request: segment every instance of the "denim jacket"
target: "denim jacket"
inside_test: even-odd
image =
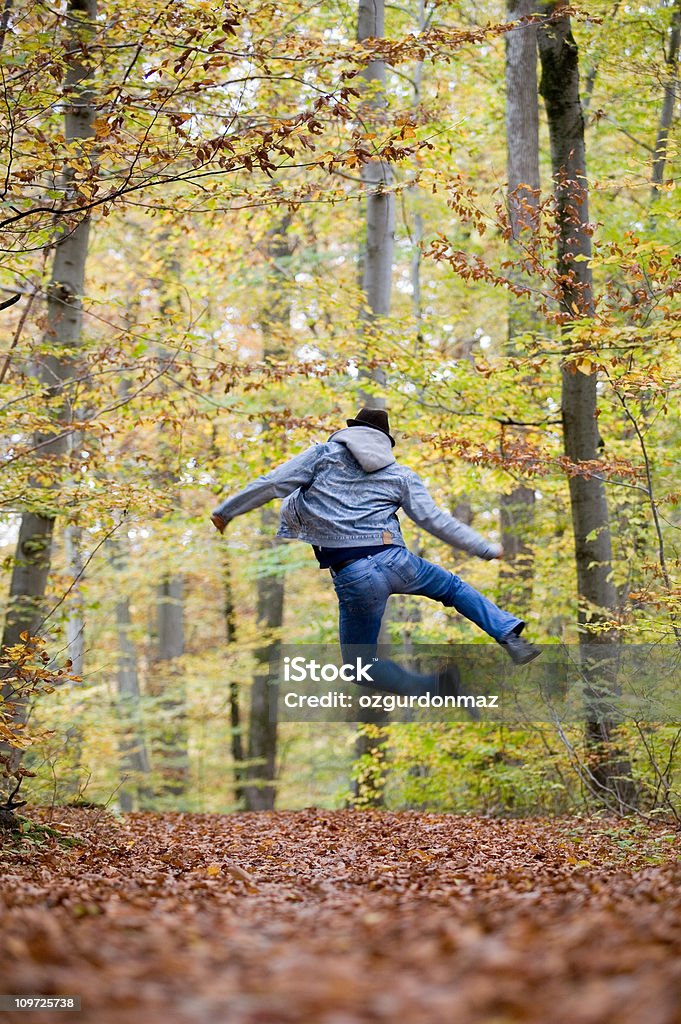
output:
[[[283,498],[277,537],[300,540],[324,547],[371,546],[378,544],[405,545],[396,512],[401,508],[418,525],[448,544],[484,559],[492,559],[500,553],[500,546],[486,540],[474,530],[437,506],[416,472],[397,463],[392,453],[390,439],[376,428],[353,426],[335,432],[326,443],[317,444],[252,482],[240,492],[224,500],[213,512],[228,521],[275,498]]]

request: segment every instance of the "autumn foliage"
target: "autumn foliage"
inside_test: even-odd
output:
[[[80,994],[83,1022],[228,1020],[230,1024],[368,1022],[430,1024],[526,1021],[536,1024],[673,1024],[681,998],[678,835],[663,828],[627,828],[608,820],[498,821],[435,814],[322,811],[224,816],[138,813],[119,820],[104,810],[55,809],[50,815],[32,810],[33,825],[12,848],[3,850],[0,907],[3,984],[7,991]],[[49,1015],[33,1014],[39,1024]]]
[[[365,397],[388,404],[401,459],[421,473],[439,503],[490,537],[510,532],[503,515],[518,488],[532,496],[532,520],[515,528],[522,555],[505,569],[470,560],[405,524],[407,543],[521,612],[537,642],[573,645],[587,632],[676,650],[681,642],[679,412],[681,322],[676,120],[665,113],[676,85],[675,5],[660,3],[645,14],[599,3],[589,14],[556,3],[517,18],[501,4],[389,6],[383,35],[357,40],[357,9],[251,4],[77,2],[72,9],[17,0],[6,5],[1,38],[3,162],[0,264],[3,310],[0,429],[6,675],[18,657],[31,692],[18,719],[6,690],[0,739],[23,756],[36,800],[115,799],[121,807],[218,812],[244,807],[244,780],[264,759],[248,747],[252,697],[263,650],[283,639],[303,644],[336,642],[334,594],[307,549],[273,544],[271,519],[239,519],[225,538],[214,534],[207,514],[220,497],[335,430]],[[589,752],[574,734],[532,730],[510,737],[492,727],[468,731],[455,757],[458,735],[393,734],[376,757],[400,769],[383,794],[396,807],[547,813],[590,808]],[[507,183],[503,66],[510,33],[558,31],[568,20],[578,48],[586,173],[553,172],[542,106],[537,187]],[[282,806],[343,805],[360,774],[349,734],[322,730],[314,737],[285,729],[272,785]],[[620,733],[642,812],[678,820],[679,733],[672,724],[628,722]],[[395,212],[389,309],[377,315],[365,289],[368,205],[388,192]],[[388,628],[396,645],[486,640],[450,611],[402,600]],[[562,382],[592,391],[598,444],[589,458],[565,454]],[[572,495],[582,483],[601,488],[608,516],[574,542]],[[578,547],[588,568],[605,576],[611,600],[605,610],[579,590]],[[36,547],[31,523],[49,536],[41,586],[26,587],[21,568]],[[18,651],[14,630],[39,637],[51,668],[33,669]],[[84,235],[77,255],[83,282],[72,282],[57,258]],[[278,622],[266,622],[268,582],[285,593]],[[371,190],[364,171],[371,164],[391,169],[387,186]],[[557,248],[574,235],[591,250],[557,260]],[[32,593],[35,631],[13,614]],[[588,557],[607,531],[611,552],[606,561]],[[386,86],[368,83],[367,68],[381,64]],[[578,215],[588,194],[589,219]]]

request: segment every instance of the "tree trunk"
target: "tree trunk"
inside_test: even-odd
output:
[[[280,643],[279,634],[283,623],[284,605],[284,582],[279,576],[265,575],[258,578],[256,612],[258,631],[266,640],[255,651],[257,666],[251,689],[248,747],[248,758],[251,763],[247,773],[249,783],[244,788],[245,803],[248,810],[269,810],[274,807],[276,792],[273,782],[276,776],[278,725],[275,715],[276,701],[270,674],[270,665],[277,660]],[[277,520],[276,511],[265,507],[261,512],[262,551],[270,550],[277,542],[273,536]]]
[[[578,52],[567,15],[543,24],[537,33],[542,69],[540,89],[547,110],[558,227],[557,268],[561,290],[560,307],[565,316],[563,331],[568,346],[572,318],[594,315],[590,260],[591,252],[583,118],[579,92]],[[603,624],[617,615],[617,594],[612,578],[612,549],[605,484],[594,476],[574,475],[569,482],[579,601],[578,617],[579,637],[583,650],[583,673],[594,691],[604,684],[612,684],[618,639],[617,630],[605,628]],[[597,374],[586,375],[565,363],[562,367],[562,415],[565,453],[574,464],[598,459]],[[622,812],[634,805],[635,795],[629,762],[612,738],[616,723],[595,717],[587,710],[586,738],[590,748],[590,767],[593,793],[614,809]],[[594,669],[588,652],[601,647],[598,669]],[[549,16],[560,10],[560,3],[543,5]],[[613,651],[609,661],[607,648]]]
[[[117,700],[116,704],[119,721],[118,745],[120,757],[119,770],[121,785],[118,791],[118,798],[122,810],[128,812],[151,804],[153,797],[149,783],[150,771],[150,761],[141,712],[141,693],[138,674],[136,649],[132,636],[132,622],[129,596],[125,592],[126,540],[111,540],[109,546],[111,567],[118,581],[119,595],[115,605],[115,618],[118,650],[116,677]]]
[[[36,505],[43,506],[39,512],[30,510],[23,513],[10,586],[9,600],[2,640],[4,648],[20,642],[20,633],[36,634],[42,629],[45,607],[45,592],[51,563],[52,543],[56,510],[55,489],[61,463],[68,450],[68,430],[73,418],[70,397],[66,387],[74,371],[76,354],[81,334],[82,300],[90,224],[86,214],[76,222],[72,220],[58,228],[51,277],[47,290],[47,327],[44,340],[47,353],[40,361],[38,374],[45,389],[45,400],[50,403],[54,425],[50,432],[35,435],[34,443],[41,446],[36,455],[42,464],[41,473],[52,473],[54,478],[49,490]],[[92,137],[95,112],[95,99],[92,87],[92,69],[87,59],[88,41],[93,32],[96,15],[96,0],[68,0],[67,15],[70,32],[66,56],[67,68],[64,80],[65,121],[64,130],[66,144]],[[62,187],[73,190],[74,172],[67,163],[62,173]],[[25,721],[26,705],[15,705],[15,720]],[[19,760],[15,751],[13,762],[15,767]],[[32,487],[38,492],[40,484]]]
[[[410,265],[410,280],[412,291],[412,307],[415,323],[415,355],[419,355],[423,342],[423,312],[421,276],[423,230],[423,216],[420,209],[419,198],[421,194],[421,187],[417,184],[410,186],[408,191],[413,207],[413,218],[410,239],[412,250]],[[424,60],[419,60],[416,64],[412,77],[413,85],[413,107],[414,117],[418,120],[421,100]],[[426,30],[427,24],[425,9],[425,0],[418,0],[418,30],[421,34]]]
[[[230,678],[228,685],[228,696],[230,723],[230,736],[234,801],[240,807],[244,800],[244,757],[243,726],[241,702],[241,685],[236,679]],[[229,545],[220,542],[219,547],[223,570],[222,579],[223,583],[225,643],[228,648],[237,641],[237,620],[232,577],[232,562]],[[219,456],[216,426],[213,422],[211,447],[212,461],[216,462]]]
[[[239,683],[232,679],[229,683],[229,699],[231,738],[231,751],[233,764],[234,790],[234,798],[237,804],[241,804],[244,798],[243,777],[243,767],[244,756]],[[223,546],[223,563],[225,639],[228,646],[236,642],[236,620],[229,551],[227,547]]]
[[[84,634],[85,628],[83,595],[80,584],[83,572],[82,533],[79,526],[72,523],[67,526],[64,532],[65,557],[71,589],[66,626],[67,650],[68,656],[71,661],[71,672],[75,675],[82,677],[84,669]],[[64,753],[67,759],[70,773],[60,786],[60,795],[64,802],[76,799],[80,791],[80,779],[77,771],[83,751],[83,732],[80,722],[76,719],[67,729],[64,739]],[[70,684],[76,687],[80,684]]]
[[[118,706],[121,731],[119,741],[122,783],[119,793],[119,802],[122,810],[128,812],[147,801],[150,795],[145,781],[149,775],[149,761],[140,714],[140,693],[135,648],[130,635],[132,626],[128,596],[123,596],[117,601],[115,610],[119,652],[117,673]]]
[[[539,173],[539,127],[537,81],[536,26],[524,25],[506,34],[506,54],[505,69],[508,206],[514,258],[518,259],[525,244],[531,246],[537,233],[540,178]],[[500,564],[500,604],[517,607],[521,615],[531,603],[534,571],[534,558],[530,540],[533,535],[535,488],[519,485],[501,496],[501,538],[506,559]],[[507,351],[510,356],[516,354],[519,336],[538,327],[538,315],[531,305],[512,296],[509,301]],[[507,0],[508,20],[517,20],[530,15],[536,11],[536,0]],[[521,269],[516,269],[512,276],[522,279]]]
[[[395,221],[395,203],[392,168],[385,160],[374,159],[365,161],[360,170],[366,197],[366,233],[362,283],[367,307],[364,320],[365,337],[372,338],[375,320],[390,313]],[[375,727],[386,721],[387,715],[374,713],[366,716],[366,723],[372,723],[372,728],[360,728],[355,745],[355,755],[358,762],[364,759],[375,764],[376,769],[363,772],[354,780],[353,793],[355,804],[378,806],[383,802],[384,776],[380,751],[385,742],[385,731]],[[363,122],[372,126],[384,121],[386,73],[384,60],[371,60],[363,72],[365,97],[362,107]],[[382,37],[384,33],[385,0],[359,0],[357,41]],[[360,401],[369,407],[385,408],[385,400],[360,391]],[[391,611],[390,602],[382,623],[379,644],[386,643]],[[386,378],[380,370],[368,375],[382,384]]]
[[[160,729],[154,740],[153,759],[161,779],[160,794],[174,808],[187,794],[190,776],[188,746],[189,734],[186,704],[186,685],[176,661],[185,654],[184,625],[184,582],[181,573],[169,571],[161,579],[156,589],[156,625],[157,645],[149,691],[159,699],[159,717]],[[164,224],[157,233],[156,248],[162,268],[161,276],[155,281],[159,297],[159,315],[166,335],[183,314],[180,299],[181,263],[178,254],[178,242],[168,225]],[[163,430],[158,430],[157,439],[161,468],[156,474],[157,482],[171,495],[174,508],[181,508],[182,498],[179,488],[173,445]],[[172,354],[164,339],[158,346],[160,357],[167,364],[171,361]],[[165,381],[161,377],[160,390],[165,391]]]
[[[393,172],[389,163],[380,159],[370,159],[363,164],[361,174],[366,196],[366,241],[363,284],[370,320],[390,313],[395,220],[395,198],[392,190]],[[384,60],[371,60],[363,73],[367,98],[363,105],[364,120],[378,125],[384,118],[386,73]],[[371,38],[381,38],[384,32],[384,0],[359,0],[358,30],[357,35],[358,42]]]
[[[410,263],[410,281],[412,292],[412,310],[414,321],[414,354],[419,360],[423,347],[423,309],[421,280],[422,258],[422,244],[424,233],[424,220],[421,210],[421,187],[417,184],[409,187],[408,192],[412,214],[411,228],[405,224],[408,233],[412,251]],[[396,603],[394,615],[399,624],[402,641],[402,651],[408,657],[413,671],[421,671],[418,657],[414,658],[413,633],[417,625],[422,619],[420,602],[413,597],[400,597]],[[418,120],[421,101],[424,61],[418,60],[412,74],[413,91],[412,104],[414,118]],[[418,0],[417,27],[420,34],[426,31],[427,23],[425,0]],[[424,553],[421,546],[422,536],[419,530],[416,542],[412,547],[413,553],[423,557]]]
[[[82,533],[80,527],[71,523],[64,531],[65,541],[65,552],[69,578],[72,586],[66,627],[68,656],[73,664],[71,670],[75,675],[82,676],[84,668],[84,607],[81,583],[83,572]]]
[[[2,51],[7,30],[13,6],[13,0],[4,0],[2,14],[0,18],[0,51]]]
[[[166,576],[157,588],[157,615],[158,661],[171,661],[182,656],[185,652],[184,629],[184,609],[183,605],[184,587],[182,579],[176,576]]]
[[[243,789],[247,810],[268,810],[274,807],[276,792],[273,783],[276,777],[278,725],[276,717],[276,684],[270,677],[270,666],[277,658],[284,613],[284,579],[279,575],[259,575],[257,585],[256,612],[258,629],[266,641],[255,650],[257,665],[251,688],[248,746],[249,767],[246,774],[249,782]],[[290,322],[290,303],[285,283],[290,252],[288,233],[291,217],[285,217],[271,232],[268,248],[270,271],[268,278],[267,311],[261,314],[265,361],[279,357],[284,353],[283,339]],[[261,532],[261,550],[266,553],[279,543],[275,536],[278,514],[270,507],[264,507],[260,512]],[[268,444],[269,423],[265,419],[262,437],[264,445]]]
[[[669,135],[673,120],[678,88],[678,69],[679,51],[681,39],[681,0],[677,0],[673,9],[670,27],[669,46],[666,58],[669,71],[664,88],[663,104],[659,122],[652,171],[652,199],[657,198],[664,178],[664,172],[668,149]]]
[[[174,802],[186,795],[189,781],[188,732],[185,685],[177,670],[176,662],[185,652],[184,629],[184,585],[181,576],[172,575],[164,577],[158,587],[156,604],[158,645],[156,660],[156,671],[157,677],[155,691],[160,698],[160,709],[161,731],[157,739],[158,748],[155,752],[155,760],[162,776],[161,795],[171,798]]]

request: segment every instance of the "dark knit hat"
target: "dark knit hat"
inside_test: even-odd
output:
[[[368,427],[379,430],[386,435],[390,439],[392,448],[395,446],[395,441],[390,433],[390,429],[388,415],[385,410],[364,407],[358,412],[357,417],[346,421],[348,426],[359,426]]]

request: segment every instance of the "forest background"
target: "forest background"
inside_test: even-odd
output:
[[[274,543],[275,508],[238,519],[221,538],[207,518],[217,500],[341,426],[363,401],[388,407],[401,461],[418,470],[439,503],[506,547],[506,563],[471,560],[404,522],[408,544],[522,614],[535,641],[548,644],[655,644],[675,667],[679,652],[679,317],[678,62],[681,4],[594,3],[587,9],[525,3],[283,4],[136,3],[5,1],[1,29],[3,151],[1,415],[4,692],[2,726],[6,790],[39,802],[102,802],[122,808],[213,810],[361,803],[497,814],[558,813],[595,808],[679,817],[679,730],[673,723],[632,720],[507,728],[490,723],[372,726],[273,724],[267,716],[268,664],[278,643],[335,643],[336,611],[333,589],[306,546]],[[400,597],[390,609],[387,631],[400,644],[487,642],[451,610]]]

